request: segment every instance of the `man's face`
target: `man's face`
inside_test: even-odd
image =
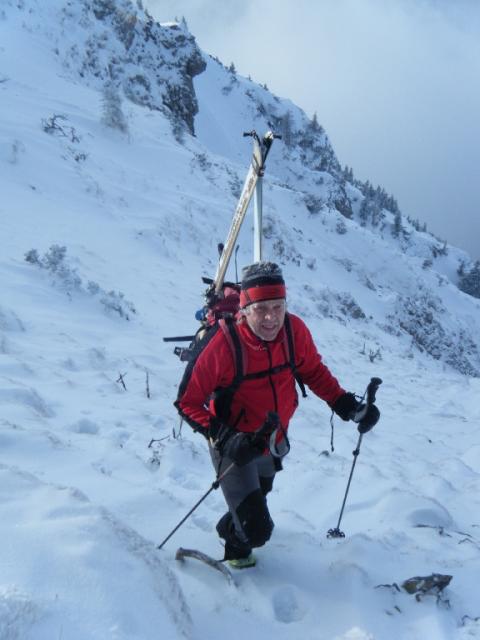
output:
[[[284,323],[286,308],[286,303],[285,299],[269,300],[256,302],[251,304],[246,308],[245,313],[246,320],[250,328],[256,336],[266,341],[271,341],[275,339]]]

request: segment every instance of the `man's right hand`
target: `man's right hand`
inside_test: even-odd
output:
[[[265,449],[265,443],[255,439],[255,434],[251,433],[238,432],[232,431],[232,435],[226,440],[221,448],[220,453],[229,458],[238,466],[243,466],[251,462],[256,458],[262,455]]]
[[[211,434],[214,447],[224,456],[229,457],[233,462],[239,466],[244,466],[263,454],[268,445],[269,438],[278,426],[279,422],[277,413],[269,412],[265,422],[257,432],[239,432],[225,425],[216,425],[210,429]]]

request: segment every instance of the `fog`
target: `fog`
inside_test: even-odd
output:
[[[479,148],[480,142],[480,1],[466,0],[256,0],[144,0],[144,4],[156,19],[163,21],[184,17],[203,51],[219,57],[227,65],[234,62],[238,72],[268,86],[277,95],[290,98],[310,115],[315,112],[328,134],[341,163],[352,167],[357,177],[382,186],[396,198],[403,213],[427,223],[428,229],[440,237],[469,251],[474,259],[480,258]]]

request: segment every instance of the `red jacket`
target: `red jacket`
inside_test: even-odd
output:
[[[218,330],[199,356],[193,368],[183,381],[179,397],[176,404],[182,416],[195,428],[208,428],[215,409],[211,396],[216,389],[231,386],[235,371],[233,354],[223,330]],[[229,424],[238,430],[246,432],[256,431],[264,422],[268,411],[276,411],[284,428],[288,428],[288,424],[298,405],[298,398],[293,374],[291,368],[284,368],[279,372],[257,379],[243,381],[235,392],[230,407]],[[309,330],[299,317],[289,314],[293,337],[296,369],[303,382],[318,396],[331,405],[345,392],[324,364],[316,348]],[[246,374],[255,373],[285,364],[288,360],[288,345],[285,327],[281,329],[275,340],[268,342],[262,340],[251,331],[246,321],[243,317],[236,327],[246,355]]]

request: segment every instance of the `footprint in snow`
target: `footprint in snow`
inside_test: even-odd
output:
[[[32,410],[35,414],[45,418],[50,418],[55,416],[52,408],[48,404],[39,394],[34,388],[0,388],[0,404],[11,404],[24,406]]]
[[[449,528],[453,526],[453,519],[447,510],[440,505],[434,505],[433,508],[416,509],[409,514],[408,518],[413,526],[427,526],[436,528],[441,527]]]
[[[207,518],[203,516],[197,516],[193,515],[192,520],[196,527],[197,527],[203,531],[206,532],[210,533],[212,530],[212,521]]]
[[[90,420],[86,419],[81,419],[72,425],[71,426],[71,430],[76,433],[94,435],[98,434],[99,428],[98,424]]]
[[[273,596],[272,601],[275,617],[279,622],[288,623],[296,622],[300,620],[305,616],[306,608],[300,604],[296,589],[290,585],[285,585],[277,590]]]

